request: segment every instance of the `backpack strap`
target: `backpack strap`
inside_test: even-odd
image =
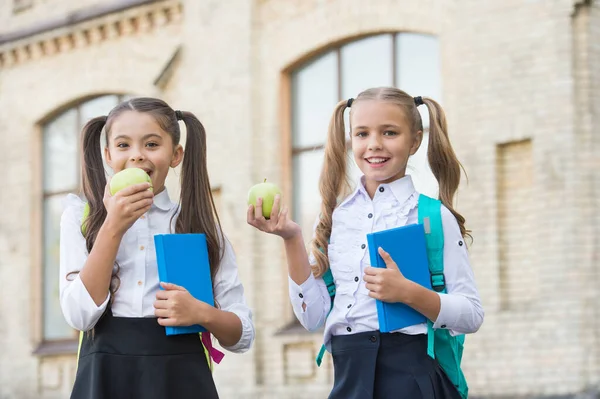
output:
[[[332,301],[335,296],[336,292],[336,289],[334,279],[330,268],[328,268],[324,275],[322,277],[327,287],[329,294],[330,298],[331,296]]]
[[[445,293],[446,289],[444,273],[443,253],[444,243],[443,228],[441,216],[441,201],[429,197],[421,194],[419,198],[418,207],[418,222],[424,225],[427,253],[433,291]],[[434,341],[435,335],[432,321],[428,320],[428,355],[435,360],[435,348]]]
[[[336,290],[334,279],[330,268],[329,267],[322,277],[327,287],[331,300],[331,306],[329,311],[327,317],[333,308],[334,301]],[[324,355],[326,351],[325,344],[322,345],[316,359],[317,366],[320,367]]]
[[[224,357],[224,353],[215,348],[212,344],[211,333],[209,332],[199,332],[201,342],[202,342],[204,348],[205,356],[209,365],[210,370],[213,371],[214,362],[215,363],[219,364]]]
[[[77,352],[76,368],[75,371],[77,371],[81,348],[83,339],[84,331],[79,331],[78,347]]]

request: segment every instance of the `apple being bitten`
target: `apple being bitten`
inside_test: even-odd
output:
[[[150,177],[143,169],[139,168],[127,168],[117,173],[111,178],[110,183],[110,189],[111,195],[115,195],[119,191],[127,187],[132,185],[146,182],[152,184]],[[152,186],[148,189],[152,192]]]
[[[278,193],[281,198],[281,192],[280,188],[276,185],[272,183],[267,183],[265,178],[263,183],[257,184],[250,188],[248,195],[248,204],[256,206],[258,198],[262,198],[262,210],[263,216],[267,219],[269,219],[271,214],[275,197]]]

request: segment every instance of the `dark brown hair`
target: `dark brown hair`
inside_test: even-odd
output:
[[[186,126],[186,142],[180,178],[181,190],[179,205],[179,214],[175,223],[175,233],[204,233],[206,236],[213,283],[223,255],[225,241],[212,195],[207,168],[206,133],[202,124],[192,113],[178,111],[179,116]],[[171,136],[174,148],[180,143],[181,133],[177,116],[174,110],[162,100],[153,98],[135,98],[120,103],[106,116],[100,116],[92,119],[84,126],[82,134],[82,169],[83,191],[89,205],[89,215],[85,223],[85,235],[87,250],[91,252],[98,233],[107,215],[103,202],[104,192],[107,182],[103,164],[100,142],[102,130],[105,129],[107,146],[112,122],[123,112],[134,111],[151,115],[159,126]],[[118,263],[110,286],[111,302],[120,284]]]
[[[319,186],[322,200],[320,219],[316,229],[315,237],[311,245],[312,252],[318,262],[313,268],[314,275],[320,277],[326,272],[329,266],[327,250],[332,227],[332,215],[337,203],[349,193],[350,186],[347,176],[347,163],[346,142],[344,122],[344,112],[348,105],[348,101],[344,100],[337,104],[329,125],[327,142],[325,148],[325,158],[320,177]],[[449,140],[447,124],[445,114],[441,106],[431,98],[423,97],[422,102],[428,107],[430,122],[429,133],[428,156],[429,165],[439,185],[439,198],[455,217],[459,225],[462,236],[469,236],[469,232],[465,227],[465,218],[453,208],[453,199],[459,184],[462,165],[458,160]],[[389,87],[381,87],[366,90],[360,93],[352,103],[352,107],[361,102],[373,100],[390,102],[400,107],[406,116],[413,134],[423,130],[423,123],[413,97],[398,89]]]

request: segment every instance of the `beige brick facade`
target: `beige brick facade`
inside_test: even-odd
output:
[[[257,334],[254,349],[242,356],[229,354],[214,374],[222,398],[325,398],[333,382],[330,356],[318,370],[312,361],[321,344],[321,333],[308,333],[294,327],[280,331],[294,320],[287,296],[287,276],[282,245],[279,239],[255,233],[245,222],[247,188],[266,177],[281,184],[288,196],[291,191],[288,128],[284,125],[288,92],[286,74],[301,62],[335,44],[375,33],[411,31],[438,35],[441,49],[443,96],[451,137],[470,179],[462,183],[457,204],[474,236],[471,257],[487,317],[479,333],[468,337],[464,365],[473,397],[536,397],[583,392],[600,384],[599,287],[600,209],[600,139],[594,130],[600,123],[600,5],[599,1],[461,0],[228,0],[103,1],[31,0],[31,6],[14,14],[11,0],[0,4],[0,136],[3,146],[0,169],[7,172],[0,194],[0,276],[4,294],[0,302],[0,399],[67,398],[76,365],[74,354],[33,354],[41,342],[41,202],[40,127],[57,112],[85,98],[105,93],[160,96],[176,108],[197,113],[207,129],[211,181],[219,190],[220,217],[237,253],[241,277],[254,315]],[[14,39],[13,33],[69,15],[91,15],[90,10],[126,3],[133,5],[78,22]],[[178,193],[176,176],[170,176],[170,192]]]

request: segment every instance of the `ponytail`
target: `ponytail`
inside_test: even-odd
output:
[[[98,231],[106,216],[106,210],[103,203],[103,199],[106,182],[106,178],[103,164],[100,139],[102,131],[107,121],[107,116],[100,116],[90,120],[84,127],[82,133],[82,160],[81,164],[83,193],[88,203],[89,209],[89,214],[85,221],[86,229],[86,242],[88,251],[91,251]]]
[[[180,212],[177,218],[175,227],[176,233],[202,233],[206,235],[212,278],[214,282],[224,251],[224,238],[211,190],[207,166],[206,133],[203,125],[192,113],[183,111],[176,111],[176,118],[184,122],[187,132],[185,150],[182,165],[181,178]]]
[[[471,237],[465,226],[465,218],[453,208],[453,202],[454,197],[460,183],[461,169],[464,170],[455,153],[449,140],[447,124],[445,114],[440,104],[430,98],[422,98],[422,103],[426,105],[428,109],[430,121],[429,131],[428,156],[428,161],[433,174],[439,185],[439,199],[448,210],[453,214],[457,221],[460,229],[461,235]]]
[[[329,261],[327,255],[328,245],[332,227],[332,214],[340,198],[348,194],[350,186],[347,176],[347,158],[344,119],[344,111],[351,105],[352,101],[341,101],[336,106],[328,128],[327,142],[325,148],[324,162],[321,172],[319,183],[319,189],[322,200],[320,219],[315,232],[315,237],[311,244],[312,252],[316,259],[317,264],[313,266],[313,274],[317,277],[321,277],[329,269]]]
[[[100,116],[90,120],[84,127],[82,131],[82,156],[81,169],[83,193],[87,201],[88,214],[82,224],[82,232],[85,236],[87,252],[90,253],[93,247],[95,240],[102,225],[107,215],[107,212],[103,202],[105,187],[107,183],[102,156],[100,139],[103,129],[107,122],[107,116]],[[112,279],[109,288],[111,304],[114,300],[114,295],[118,289],[120,284],[119,272],[120,266],[116,263],[117,268],[112,274]]]

